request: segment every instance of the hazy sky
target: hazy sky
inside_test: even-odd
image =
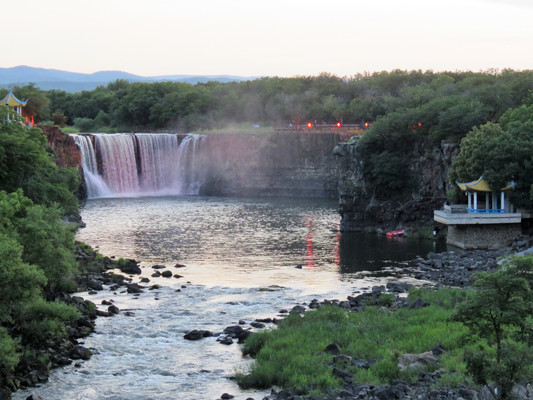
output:
[[[280,76],[313,75],[326,71],[340,76],[349,76],[360,72],[398,69],[464,70],[478,71],[493,68],[533,69],[533,0],[266,0],[26,0],[22,1],[4,1],[1,7],[3,39],[0,43],[0,68],[24,65],[89,73],[104,70],[121,70],[141,75],[200,74],[225,74],[249,76]]]

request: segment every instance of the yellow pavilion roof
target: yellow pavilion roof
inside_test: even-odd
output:
[[[9,92],[4,98],[0,100],[0,105],[6,105],[14,107],[19,106],[20,106],[24,107],[27,103],[28,100],[20,100],[11,92],[13,91],[9,91]]]
[[[464,191],[471,190],[473,191],[488,192],[496,191],[490,187],[483,177],[478,178],[480,179],[471,182],[463,183],[456,182],[460,189]],[[516,185],[514,182],[509,184],[503,188],[499,189],[501,191],[512,189]]]

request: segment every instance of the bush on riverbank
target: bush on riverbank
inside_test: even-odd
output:
[[[412,382],[416,381],[419,370],[401,371],[398,365],[398,356],[405,353],[421,353],[430,351],[439,345],[446,350],[430,372],[442,367],[446,372],[441,374],[440,385],[457,385],[471,381],[464,374],[466,365],[462,359],[462,338],[467,330],[461,323],[449,321],[453,313],[453,308],[467,296],[468,292],[463,290],[448,289],[438,291],[426,290],[413,290],[409,297],[415,299],[419,298],[431,305],[418,309],[403,307],[393,311],[379,305],[366,307],[361,312],[351,313],[340,308],[324,307],[301,315],[293,314],[280,323],[277,329],[252,335],[245,344],[243,352],[257,358],[248,374],[239,374],[237,380],[242,386],[265,387],[276,385],[295,389],[303,393],[311,392],[323,393],[328,389],[341,387],[343,381],[332,373],[335,367],[353,375],[354,382],[372,384],[389,383],[396,379]],[[353,362],[334,364],[332,355],[323,350],[331,343],[338,344],[342,353],[351,357]]]

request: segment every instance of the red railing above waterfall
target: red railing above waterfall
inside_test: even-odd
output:
[[[276,132],[297,133],[328,134],[337,134],[345,136],[360,135],[369,128],[369,122],[354,124],[344,124],[340,122],[332,124],[309,121],[297,124],[296,123],[280,124],[275,127]]]

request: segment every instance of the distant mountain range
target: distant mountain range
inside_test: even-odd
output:
[[[145,77],[121,71],[101,71],[90,74],[72,72],[53,69],[38,68],[27,66],[18,66],[10,68],[0,68],[0,88],[10,88],[15,85],[21,86],[33,82],[38,87],[43,90],[59,89],[69,92],[77,92],[85,90],[92,90],[99,86],[104,86],[118,79],[123,79],[132,82],[145,82],[174,81],[195,84],[201,82],[215,81],[224,82],[241,81],[257,79],[259,77],[248,77],[225,75],[174,75]]]

